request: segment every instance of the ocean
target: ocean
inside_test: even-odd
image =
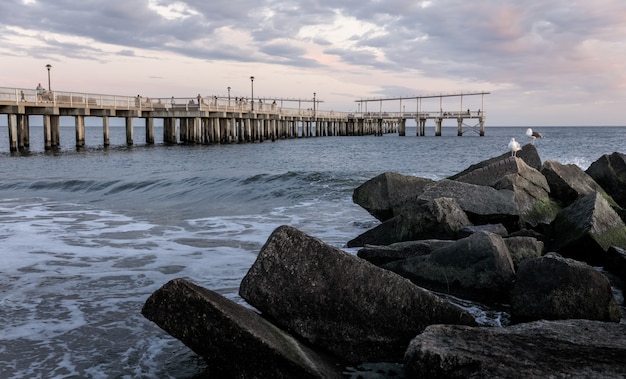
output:
[[[505,153],[511,136],[526,144],[525,127],[487,127],[484,138],[470,132],[457,138],[455,127],[444,127],[442,137],[435,137],[433,128],[427,128],[427,137],[415,137],[415,128],[408,128],[407,136],[315,137],[248,144],[169,146],[162,144],[162,130],[156,129],[157,144],[147,146],[143,141],[144,127],[136,126],[134,146],[126,146],[124,126],[111,124],[111,147],[103,148],[101,127],[87,126],[86,148],[77,151],[74,145],[74,129],[72,123],[62,124],[61,147],[56,151],[45,152],[39,125],[32,121],[30,153],[9,154],[6,126],[0,133],[0,378],[190,378],[204,369],[204,362],[182,344],[139,314],[147,296],[171,279],[183,277],[239,303],[238,286],[271,232],[280,225],[291,225],[353,255],[358,249],[346,249],[346,242],[379,223],[364,210],[351,202],[352,191],[366,180],[387,171],[436,179],[444,178],[482,160]],[[626,129],[617,127],[548,127],[536,129],[546,136],[535,143],[542,159],[577,165],[584,169],[604,154],[626,151]],[[502,315],[469,305],[485,324],[497,324]]]

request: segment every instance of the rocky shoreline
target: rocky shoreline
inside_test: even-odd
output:
[[[623,297],[615,297],[615,289],[625,290],[626,274],[626,155],[619,153],[602,156],[586,170],[552,161],[542,162],[533,144],[527,144],[512,158],[509,153],[478,163],[449,178],[437,181],[386,172],[355,188],[352,200],[380,220],[380,224],[349,241],[347,246],[360,248],[356,256],[335,248],[292,227],[282,225],[271,234],[241,284],[240,295],[254,310],[181,278],[170,281],[150,296],[141,313],[206,360],[208,369],[202,377],[259,378],[338,378],[351,376],[349,367],[366,363],[392,364],[389,376],[412,378],[518,377],[623,378],[626,372],[626,329]],[[469,312],[445,299],[447,295],[509,309],[512,324],[495,327],[480,325]]]

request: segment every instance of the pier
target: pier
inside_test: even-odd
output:
[[[484,107],[476,111],[462,111],[463,96],[480,95],[485,96],[486,92],[478,93],[416,97],[359,100],[359,112],[330,111],[319,109],[322,101],[315,98],[309,99],[259,98],[251,99],[234,97],[200,96],[185,98],[154,98],[139,96],[123,96],[0,87],[0,114],[7,117],[9,148],[11,152],[26,150],[30,147],[30,116],[43,116],[44,149],[48,150],[60,146],[60,116],[74,117],[77,149],[85,146],[85,117],[97,117],[102,119],[103,146],[109,146],[109,125],[111,117],[125,119],[126,144],[134,145],[134,135],[133,120],[140,118],[145,120],[145,144],[155,144],[154,119],[161,119],[163,124],[163,142],[169,144],[202,144],[260,142],[267,140],[309,137],[380,135],[387,133],[397,133],[401,136],[406,136],[406,120],[416,120],[417,136],[424,136],[426,120],[435,120],[435,135],[440,136],[442,123],[446,119],[455,119],[458,123],[458,135],[462,136],[465,120],[478,120],[477,126],[469,126],[483,136],[485,116]],[[460,97],[461,108],[433,111],[422,111],[421,104],[423,99],[450,97]],[[396,112],[383,111],[383,102],[400,101],[400,110]],[[408,101],[416,101],[415,112],[404,112]],[[371,102],[379,102],[379,111],[367,111],[367,104]]]

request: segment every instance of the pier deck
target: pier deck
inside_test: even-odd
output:
[[[319,110],[319,99],[257,99],[255,103],[242,98],[209,97],[177,98],[153,98],[137,96],[122,96],[0,87],[0,115],[7,115],[10,151],[28,149],[30,142],[29,116],[43,116],[43,128],[45,149],[51,149],[59,145],[60,116],[74,116],[76,131],[76,147],[82,147],[85,143],[85,117],[102,117],[103,141],[105,146],[109,145],[109,117],[125,118],[126,124],[126,142],[130,145],[134,144],[133,119],[140,118],[146,119],[146,144],[154,144],[154,119],[163,119],[163,142],[168,143],[223,143],[263,141],[268,139],[344,135],[381,135],[385,133],[397,133],[401,136],[406,135],[406,120],[416,120],[418,137],[425,135],[426,120],[435,120],[435,135],[441,135],[441,126],[444,119],[455,119],[458,123],[458,136],[463,135],[464,120],[473,119],[479,122],[474,126],[468,126],[482,136],[484,132],[485,113],[480,111],[445,111],[441,109],[437,112],[383,112],[346,112]]]

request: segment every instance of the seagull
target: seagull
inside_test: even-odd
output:
[[[509,141],[508,147],[511,151],[511,156],[516,157],[516,155],[517,151],[521,150],[521,146],[520,145],[515,139],[516,138],[511,138],[510,143]]]
[[[531,144],[534,144],[536,138],[543,138],[543,135],[538,132],[534,131],[530,128],[528,128],[526,132],[526,134],[531,140]]]

